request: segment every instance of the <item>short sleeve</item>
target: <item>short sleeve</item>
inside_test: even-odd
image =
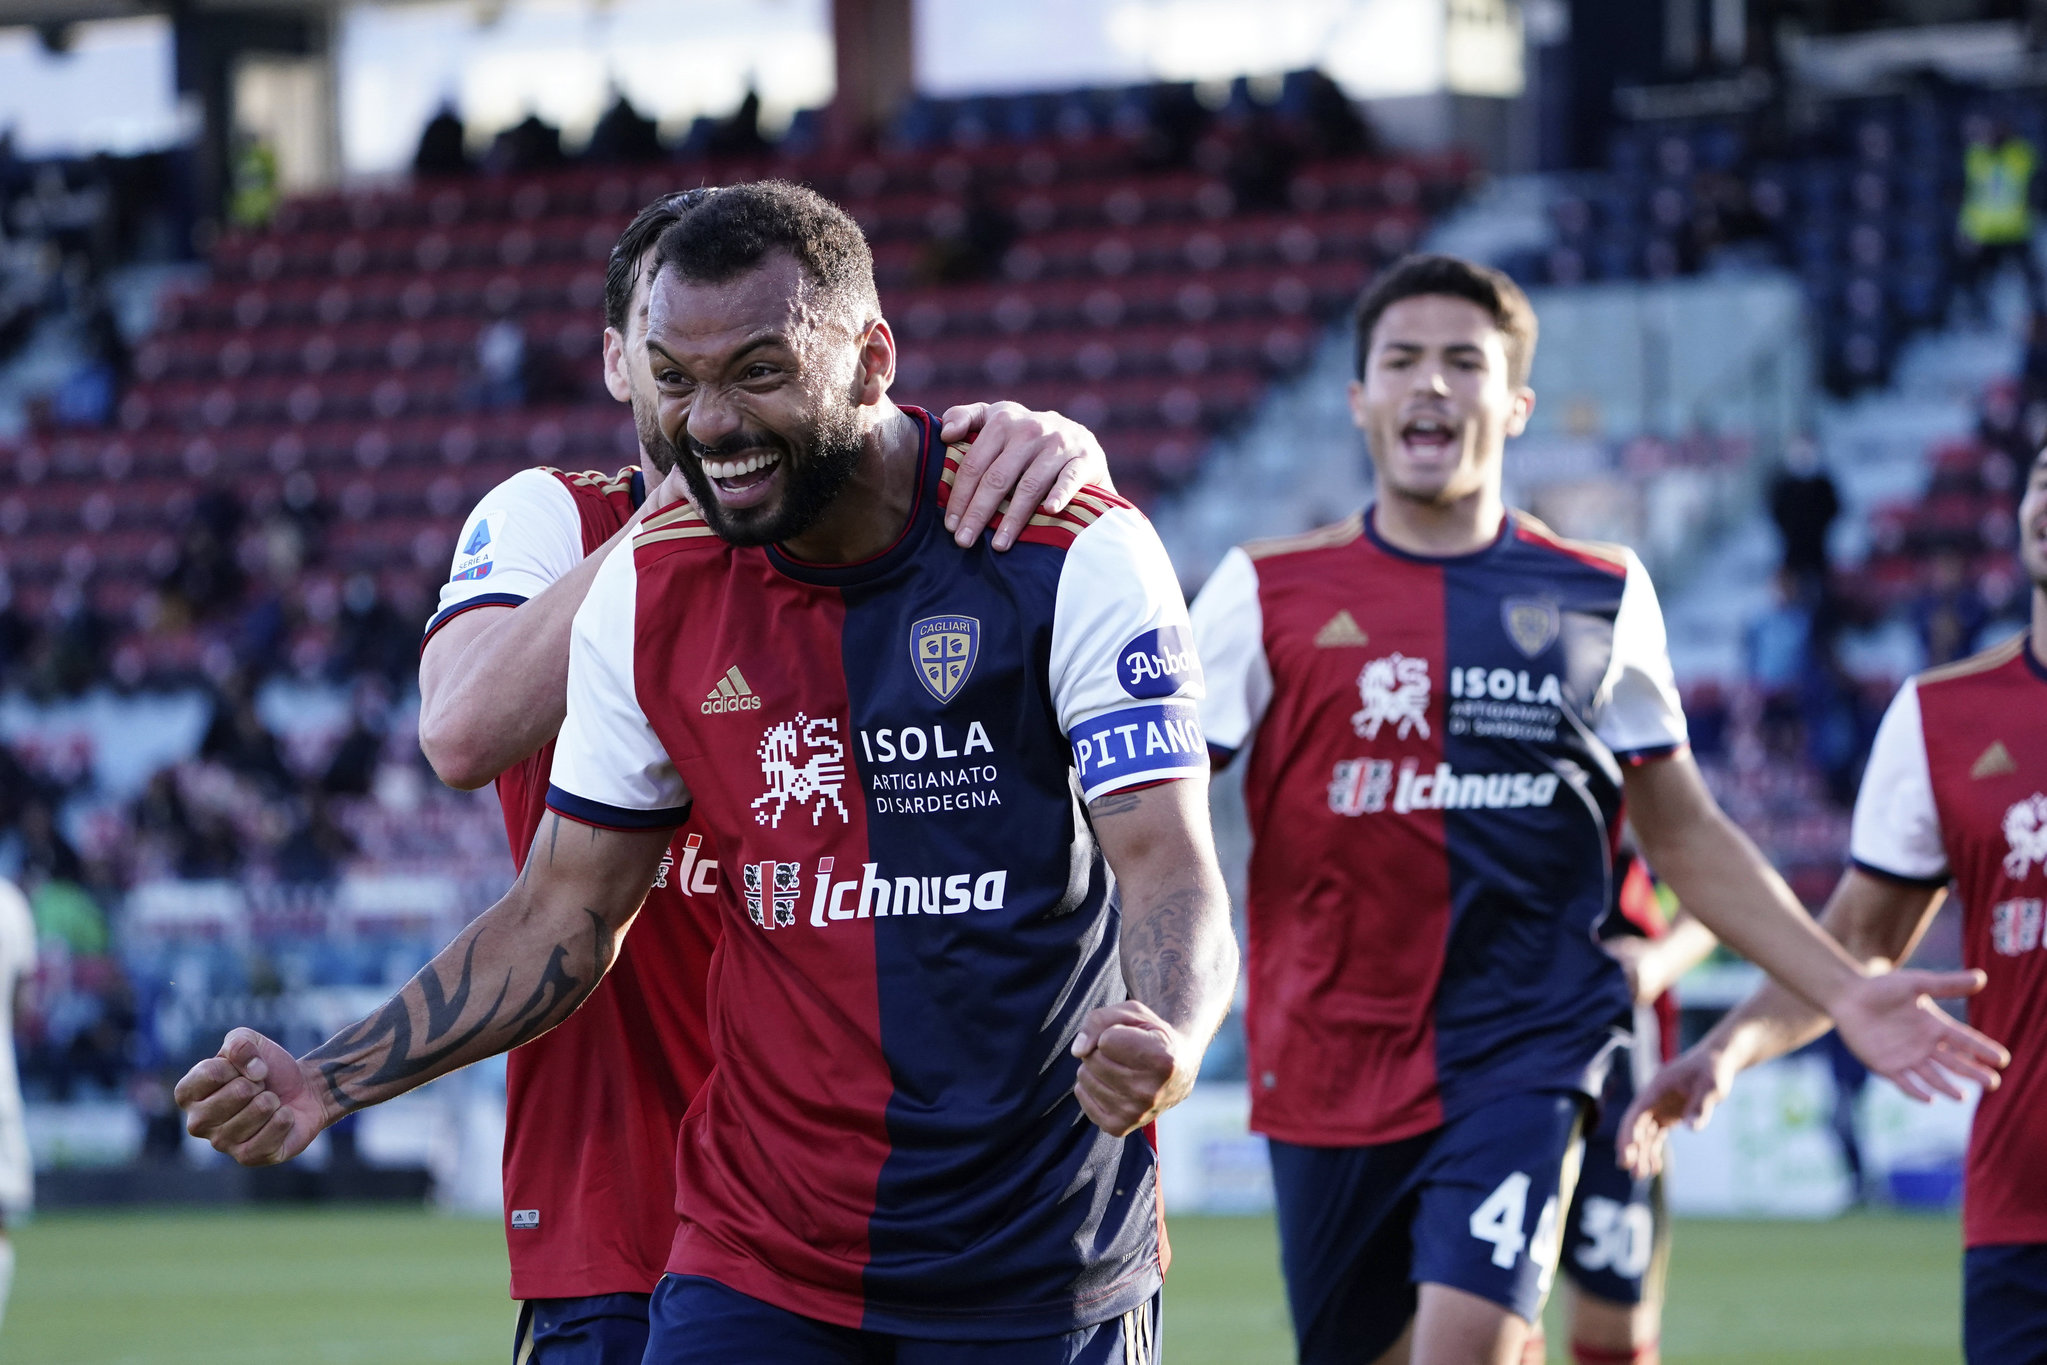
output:
[[[556,743],[547,802],[549,808],[570,819],[602,828],[634,831],[673,828],[689,814],[691,796],[641,706],[637,692],[635,664],[637,565],[627,548],[608,557],[598,571],[572,626],[566,715]]]
[[[1916,681],[1907,681],[1892,701],[1879,726],[1853,810],[1849,853],[1855,865],[1890,879],[1935,886],[1947,884],[1948,862],[1932,790],[1930,767],[1925,746]]]
[[[553,475],[538,469],[526,469],[501,482],[480,501],[463,525],[446,582],[441,587],[437,609],[424,634],[429,637],[449,620],[467,610],[488,605],[518,606],[565,575],[584,559],[581,519],[573,494]]]
[[[1623,761],[1641,762],[1669,755],[1688,744],[1688,732],[1668,652],[1666,629],[1652,582],[1638,557],[1628,550],[1622,595],[1614,623],[1611,661],[1594,706],[1594,732]]]
[[[1127,787],[1206,773],[1209,763],[1197,713],[1204,685],[1183,595],[1166,553],[1149,523],[1136,510],[1118,506],[1081,531],[1068,551],[1058,584],[1049,676],[1060,725],[1071,742],[1085,800]]]
[[[1209,749],[1225,757],[1233,755],[1253,736],[1271,699],[1273,683],[1264,644],[1264,626],[1256,567],[1244,550],[1235,547],[1225,556],[1190,607],[1196,652],[1202,663],[1206,693],[1200,705],[1200,716]]]

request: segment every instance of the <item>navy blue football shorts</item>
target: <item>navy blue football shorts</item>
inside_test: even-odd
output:
[[[1529,1321],[1537,1320],[1556,1268],[1560,1222],[1577,1176],[1586,1099],[1573,1091],[1505,1095],[1437,1129],[1399,1141],[1372,1146],[1321,1148],[1271,1141],[1283,1273],[1302,1365],[1366,1365],[1391,1348],[1415,1313],[1419,1284],[1443,1284],[1491,1301]]]
[[[984,1341],[930,1340],[828,1324],[767,1304],[707,1278],[669,1274],[660,1281],[653,1296],[646,1365],[727,1365],[736,1361],[771,1361],[779,1365],[1158,1365],[1161,1296],[1114,1319],[1074,1331],[1047,1337]]]
[[[1975,1246],[1965,1250],[1963,1333],[1967,1365],[2047,1365],[2047,1243]]]
[[[514,1365],[640,1365],[646,1349],[649,1329],[649,1295],[633,1293],[615,1293],[590,1297],[522,1300],[514,1352]]]
[[[1619,1124],[1636,1092],[1628,1055],[1616,1057],[1600,1100],[1599,1113],[1589,1137],[1568,1221],[1561,1268],[1580,1292],[1621,1305],[1636,1306],[1648,1299],[1660,1301],[1668,1255],[1669,1225],[1660,1178],[1636,1179],[1619,1164]]]

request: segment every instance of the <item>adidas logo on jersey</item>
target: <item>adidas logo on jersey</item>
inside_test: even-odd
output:
[[[761,699],[748,685],[738,667],[734,664],[707,695],[706,699],[700,706],[700,711],[705,714],[757,710],[761,707]]]
[[[1363,647],[1369,645],[1369,636],[1359,627],[1351,613],[1346,609],[1341,609],[1321,627],[1313,638],[1313,643],[1319,648]]]
[[[1999,740],[1992,743],[1976,760],[1970,770],[1970,777],[1975,780],[1982,780],[1994,777],[2012,775],[2017,772],[2016,764],[2003,742]]]

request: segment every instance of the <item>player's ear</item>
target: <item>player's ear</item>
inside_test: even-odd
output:
[[[862,406],[871,406],[879,403],[892,385],[896,370],[896,347],[891,329],[884,318],[874,318],[867,326],[861,338],[855,388],[856,402]]]
[[[1516,438],[1524,432],[1536,406],[1536,395],[1533,389],[1524,385],[1516,391],[1511,409],[1505,428],[1505,435]]]
[[[626,365],[626,351],[624,339],[617,329],[607,326],[603,334],[603,362],[605,386],[614,399],[621,402],[630,402],[631,388]]]
[[[1347,394],[1348,404],[1354,425],[1363,430],[1367,425],[1367,417],[1365,403],[1365,386],[1362,379],[1352,379],[1347,386]]]

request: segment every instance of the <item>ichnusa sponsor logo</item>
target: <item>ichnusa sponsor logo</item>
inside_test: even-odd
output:
[[[936,875],[885,875],[877,862],[863,863],[859,877],[835,878],[836,858],[823,856],[816,864],[808,921],[812,928],[827,928],[834,922],[915,916],[937,916],[1001,910],[1006,902],[1007,869]],[[794,923],[793,887],[802,865],[798,863],[748,864],[748,918],[761,928],[788,927]],[[763,889],[756,914],[756,880]]]
[[[1455,772],[1448,763],[1439,763],[1432,772],[1422,772],[1412,760],[1402,765],[1394,791],[1391,810],[1402,815],[1416,810],[1542,808],[1551,805],[1561,782],[1555,773],[1472,774]]]

